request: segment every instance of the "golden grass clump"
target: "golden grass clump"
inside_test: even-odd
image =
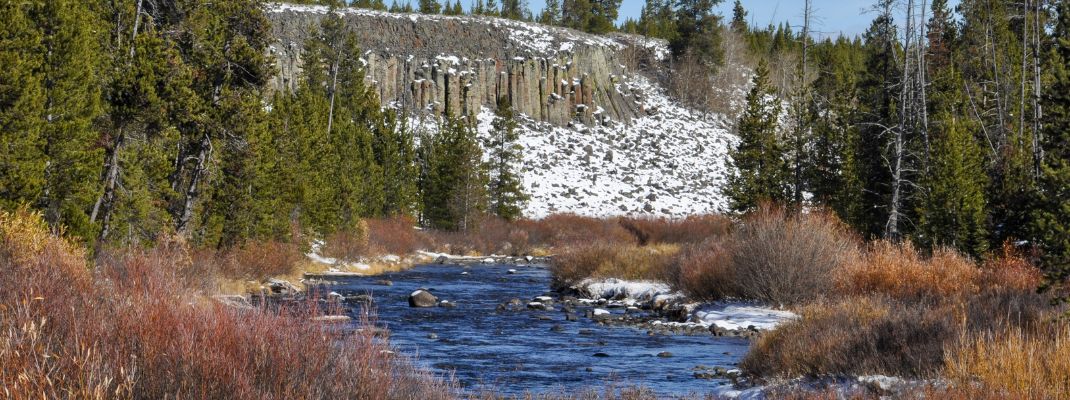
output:
[[[556,285],[571,286],[586,278],[613,278],[637,280],[654,280],[667,281],[671,265],[680,249],[679,245],[662,245],[642,246],[612,243],[596,243],[591,245],[572,247],[567,249],[555,258],[551,269]]]
[[[950,249],[937,249],[930,258],[924,258],[910,242],[897,244],[886,241],[872,243],[864,257],[858,258],[847,264],[837,276],[839,289],[847,295],[883,294],[899,299],[913,299],[955,297],[976,293],[979,289],[977,281],[981,273],[972,260]]]
[[[988,392],[1002,395],[1006,398],[1035,399],[1070,399],[1070,327],[1060,325],[1040,334],[1025,332],[1019,329],[1003,329],[992,332],[964,335],[945,351],[945,376],[961,387],[973,387],[978,385]]]

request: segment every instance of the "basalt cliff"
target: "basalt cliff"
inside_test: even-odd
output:
[[[407,109],[419,129],[436,129],[437,115],[466,115],[483,136],[489,135],[498,98],[508,98],[521,117],[519,144],[523,146],[523,162],[516,167],[522,172],[524,186],[531,199],[524,211],[529,218],[564,212],[596,216],[637,215],[677,217],[723,210],[727,204],[722,192],[729,169],[727,150],[735,140],[728,116],[686,108],[667,94],[663,84],[670,77],[666,42],[630,35],[592,35],[572,30],[491,17],[421,15],[346,9],[339,12],[360,42],[368,81],[378,90],[383,106]],[[270,48],[279,69],[272,86],[277,90],[292,90],[301,71],[303,43],[328,11],[325,7],[272,4],[267,11],[276,39]],[[726,88],[724,92],[742,100],[742,90]]]

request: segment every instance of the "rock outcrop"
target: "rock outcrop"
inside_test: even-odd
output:
[[[664,46],[648,39],[623,35],[608,37],[590,35],[572,30],[488,17],[419,15],[347,9],[340,12],[365,51],[363,57],[369,81],[376,86],[383,104],[429,113],[474,116],[484,107],[495,108],[498,98],[509,97],[515,110],[535,120],[563,126],[577,120],[587,125],[625,122],[648,113],[641,104],[643,94],[620,85],[623,75],[633,73],[626,65],[649,65],[659,63]],[[273,82],[276,89],[292,89],[301,70],[302,44],[328,11],[325,7],[276,4],[269,7],[267,15],[272,22],[276,41],[270,48],[278,63],[278,74]]]

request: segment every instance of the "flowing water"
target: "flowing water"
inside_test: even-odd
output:
[[[550,276],[545,266],[485,265],[425,265],[401,272],[372,277],[346,278],[327,288],[344,295],[372,294],[379,324],[391,331],[391,342],[399,351],[418,356],[418,362],[440,374],[453,375],[466,390],[477,393],[484,387],[505,394],[573,392],[590,389],[601,390],[611,387],[643,386],[665,396],[707,393],[726,381],[694,378],[695,366],[733,368],[747,351],[748,341],[742,338],[651,334],[641,328],[606,326],[584,317],[584,308],[576,308],[579,321],[569,322],[559,305],[555,311],[495,311],[499,304],[518,298],[525,304],[533,298],[549,292]],[[409,308],[407,300],[411,292],[424,287],[440,299],[455,303],[457,307]],[[393,281],[392,287],[381,284],[383,279]],[[672,357],[658,357],[663,352],[671,353]],[[359,313],[358,305],[350,313]]]

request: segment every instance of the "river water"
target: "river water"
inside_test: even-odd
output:
[[[567,321],[559,305],[556,311],[495,311],[499,304],[518,298],[526,304],[531,298],[549,293],[550,275],[546,266],[486,265],[424,265],[405,271],[378,276],[337,279],[338,284],[326,288],[347,296],[370,293],[374,298],[377,324],[391,331],[391,342],[398,350],[417,357],[417,362],[439,374],[454,376],[465,390],[475,394],[485,388],[501,394],[554,393],[601,390],[611,387],[643,386],[663,396],[705,394],[726,383],[722,380],[707,380],[694,377],[695,366],[734,368],[747,350],[748,341],[742,338],[656,334],[652,336],[646,330],[621,326],[605,326],[583,316],[585,308],[577,307],[578,321]],[[440,299],[455,303],[457,307],[409,308],[407,301],[411,292],[424,287]],[[356,317],[360,313],[359,305],[348,311]],[[393,281],[392,287],[381,284],[383,279]],[[663,352],[671,353],[672,357],[658,357]],[[624,309],[613,309],[612,313],[624,313]]]

